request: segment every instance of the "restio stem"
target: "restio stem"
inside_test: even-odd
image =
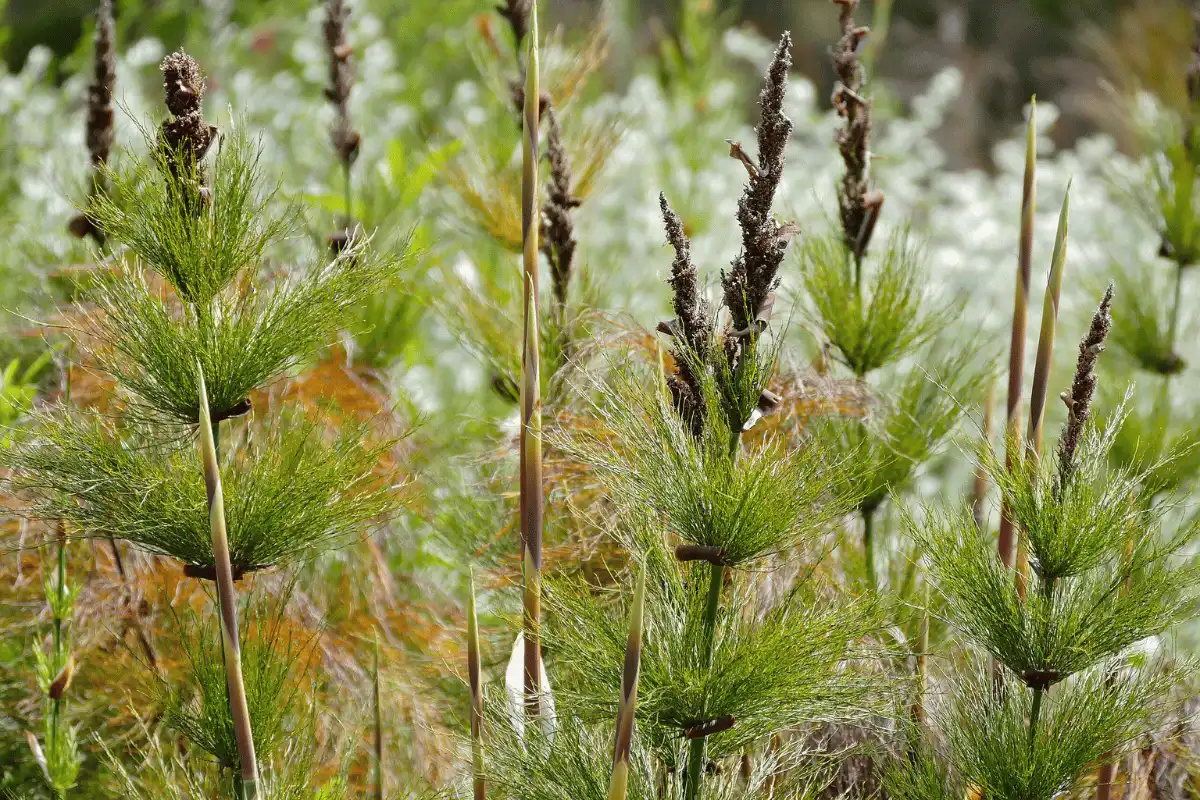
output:
[[[702,623],[703,645],[701,669],[707,673],[712,667],[717,616],[724,577],[724,566],[710,565],[710,581]],[[700,796],[700,782],[704,767],[707,737],[701,737],[692,740],[689,744],[687,767],[685,778],[685,800],[697,800]]]
[[[220,625],[230,707],[240,764],[241,794],[247,800],[254,800],[258,795],[258,771],[242,669],[235,593],[215,439],[202,367],[197,363],[199,390],[199,440],[206,484],[220,613]]]

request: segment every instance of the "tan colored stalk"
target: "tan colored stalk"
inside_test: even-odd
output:
[[[383,736],[380,675],[380,649],[378,629],[374,632],[373,673],[374,744],[375,792],[376,800],[383,800],[385,793],[383,770]]]
[[[636,709],[637,689],[640,667],[641,646],[643,626],[646,571],[644,565],[640,571],[630,614],[630,618],[614,744],[613,763],[610,785],[609,800],[625,800],[628,788],[630,753]]]
[[[538,198],[539,106],[537,9],[534,1],[529,12],[529,38],[524,99],[522,212],[524,289],[524,327],[522,362],[520,452],[520,520],[523,551],[524,590],[524,684],[526,711],[529,716],[538,716],[540,712],[541,661],[540,652],[540,616],[543,518],[544,506],[541,448],[541,404],[539,334],[538,330],[539,292],[538,238],[540,219]]]
[[[1061,210],[1046,290],[1030,400],[1030,415],[1025,445],[1029,467],[1035,470],[1039,462],[1043,446],[1043,425],[1053,354],[1058,312],[1065,267],[1069,209],[1069,185]],[[1025,598],[1028,580],[1028,545],[1026,533],[1022,530],[1017,555],[1017,589],[1021,600]]]
[[[468,608],[467,626],[468,645],[467,649],[470,696],[470,724],[471,736],[474,800],[486,800],[486,786],[483,771],[483,702],[477,610],[473,574],[470,577],[470,596]]]
[[[1006,468],[1013,471],[1020,462],[1021,448],[1016,444],[1020,432],[1021,400],[1032,261],[1033,228],[1036,199],[1036,97],[1031,102],[1026,145],[1026,158],[1023,184],[1018,261],[1010,350],[1009,378],[1006,411]],[[1007,503],[1002,502],[998,547],[999,555],[1006,566],[1013,566],[1014,526]]]
[[[207,493],[219,604],[227,689],[241,770],[242,797],[252,800],[258,796],[258,772],[242,669],[234,584],[224,510],[221,480],[205,382],[201,365],[197,362],[199,385],[199,438]]]
[[[986,469],[980,464],[974,474],[971,497],[971,506],[974,521],[977,529],[982,532],[985,526],[986,518],[986,499],[989,488],[989,476]],[[994,412],[996,388],[994,381],[989,381],[984,410],[983,433],[986,446],[990,446],[994,432]]]

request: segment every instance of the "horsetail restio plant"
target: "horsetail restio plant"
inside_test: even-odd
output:
[[[205,159],[219,135],[200,110],[205,82],[195,61],[180,51],[162,61],[169,118],[150,142],[150,153],[123,171],[105,170],[107,191],[94,197],[88,213],[104,232],[119,267],[96,278],[91,295],[96,307],[72,335],[97,368],[116,379],[116,415],[59,407],[37,412],[1,457],[29,513],[70,525],[73,536],[116,538],[183,563],[185,576],[216,581],[221,638],[202,638],[191,661],[193,688],[202,698],[198,706],[178,693],[167,693],[168,722],[233,775],[238,797],[259,795],[260,767],[270,762],[286,706],[276,702],[294,657],[255,650],[243,671],[234,584],[249,573],[313,558],[325,549],[361,536],[365,527],[398,509],[396,485],[380,462],[394,444],[351,424],[334,433],[322,417],[276,407],[260,389],[316,353],[390,275],[395,264],[366,252],[364,242],[354,242],[317,269],[267,278],[263,269],[270,248],[288,231],[293,218],[272,216],[262,185],[256,148],[239,129],[220,138],[215,158]],[[188,435],[199,422],[202,470]],[[212,663],[222,666],[219,680],[204,671]]]
[[[352,168],[357,158],[361,143],[361,136],[350,120],[349,102],[354,80],[352,59],[353,49],[346,38],[346,25],[350,11],[344,0],[326,0],[323,30],[329,61],[330,80],[325,92],[327,98],[335,107],[337,116],[332,133],[332,141],[342,171],[345,207],[342,228],[329,235],[329,243],[334,252],[339,252],[349,245],[354,232]]]
[[[1072,387],[1063,396],[1069,412],[1052,459],[1022,460],[1011,470],[993,450],[983,460],[1029,545],[1029,592],[1022,598],[1017,573],[1000,559],[988,537],[977,529],[966,510],[927,510],[923,519],[909,518],[910,533],[922,542],[936,585],[946,602],[948,621],[968,643],[992,656],[1001,668],[994,676],[969,668],[952,679],[949,695],[933,714],[941,744],[919,746],[895,765],[888,781],[890,796],[909,800],[960,797],[968,790],[999,800],[1045,800],[1072,789],[1097,763],[1118,757],[1155,724],[1175,678],[1157,659],[1130,651],[1133,644],[1158,634],[1188,614],[1200,583],[1185,554],[1198,532],[1194,523],[1170,533],[1160,527],[1168,510],[1140,503],[1141,474],[1107,466],[1118,417],[1101,426],[1090,420],[1096,383],[1095,365],[1109,329],[1110,286],[1082,340]]]
[[[822,345],[874,402],[863,413],[834,416],[820,423],[827,437],[838,442],[843,452],[860,460],[858,513],[862,524],[863,573],[870,588],[880,584],[874,559],[880,543],[875,531],[877,512],[891,494],[905,488],[921,465],[930,461],[963,414],[963,403],[973,403],[986,374],[968,354],[972,347],[951,346],[937,339],[949,327],[948,307],[928,298],[930,280],[921,250],[903,227],[892,234],[884,247],[870,251],[885,195],[873,185],[870,172],[871,101],[865,94],[865,79],[860,46],[870,31],[853,23],[858,0],[833,0],[839,7],[840,38],[831,55],[838,79],[834,94],[834,109],[845,122],[835,137],[845,169],[838,191],[840,231],[832,235],[808,237],[802,251],[802,274],[809,316]],[[903,369],[916,357],[921,369]]]

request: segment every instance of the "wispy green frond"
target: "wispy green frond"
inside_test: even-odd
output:
[[[188,741],[214,757],[222,767],[237,770],[239,760],[226,686],[226,675],[218,625],[211,616],[202,618],[192,611],[171,612],[186,656],[187,680],[177,682],[160,677],[154,693],[164,709],[164,720],[169,727],[184,735]],[[243,672],[256,752],[266,761],[284,740],[286,722],[298,707],[297,693],[300,667],[309,643],[297,640],[286,630],[284,608],[289,591],[269,603],[247,604],[240,615]]]
[[[1002,565],[992,540],[977,529],[967,508],[952,511],[928,511],[920,524],[909,520],[910,531],[925,552],[936,587],[946,602],[947,622],[1030,685],[1053,684],[1118,653],[1138,641],[1157,634],[1184,617],[1194,601],[1200,574],[1195,567],[1179,563],[1178,550],[1194,537],[1194,530],[1164,541],[1145,522],[1129,528],[1128,539],[1134,544],[1127,557],[1119,551],[1104,558],[1092,558],[1093,567],[1057,581],[1053,592],[1043,591],[1049,585],[1039,580],[1022,602],[1016,587],[1016,573]]]
[[[930,302],[925,296],[925,277],[920,250],[909,241],[907,233],[902,231],[893,235],[886,250],[875,258],[876,267],[865,276],[857,272],[853,255],[838,237],[812,237],[806,239],[803,251],[802,273],[814,321],[841,361],[860,377],[910,355],[939,330],[945,323],[945,311],[923,308]]]
[[[681,754],[685,730],[711,720],[732,716],[732,727],[708,737],[710,758],[723,758],[774,732],[810,722],[853,719],[866,715],[882,691],[847,663],[864,654],[864,641],[879,624],[877,607],[869,601],[819,602],[799,590],[777,608],[762,609],[749,586],[734,587],[735,597],[723,605],[718,621],[711,670],[702,670],[700,656],[705,641],[701,625],[709,565],[675,565],[675,576],[648,567],[645,627],[638,691],[638,730],[656,755],[670,763]],[[549,639],[557,655],[554,667],[559,680],[556,698],[570,713],[598,722],[610,721],[617,712],[627,631],[624,608],[613,597],[585,588],[555,584],[548,597]]]
[[[1000,800],[1047,800],[1077,787],[1079,781],[1105,757],[1118,757],[1164,713],[1162,698],[1173,682],[1171,676],[1153,668],[1119,670],[1120,664],[1105,664],[1057,687],[1046,700],[1039,717],[1040,723],[1031,741],[1028,720],[1032,703],[1032,691],[1016,681],[1007,681],[998,693],[985,670],[956,682],[956,694],[938,715],[938,726],[944,735],[949,759],[964,783],[977,787],[984,797]]]
[[[596,424],[553,442],[597,470],[619,509],[639,516],[645,510],[658,516],[672,535],[686,543],[723,549],[722,558],[726,565],[742,565],[799,546],[827,530],[829,524],[853,506],[846,473],[850,464],[832,457],[815,442],[787,453],[780,442],[770,439],[739,454],[730,450],[731,430],[723,415],[707,414],[703,434],[697,439],[677,416],[652,377],[622,373],[609,385],[596,385],[596,398],[590,401]]]
[[[243,128],[235,128],[221,140],[213,168],[209,202],[196,202],[195,164],[190,171],[178,169],[179,156],[154,145],[153,133],[146,132],[150,155],[119,170],[107,170],[110,188],[96,197],[88,211],[111,240],[127,247],[140,263],[164,277],[182,299],[199,306],[207,305],[244,270],[257,268],[268,245],[289,234],[295,215],[276,216],[268,210],[275,192],[264,192],[260,165],[261,145],[249,139]]]
[[[1139,497],[1149,502],[1161,495],[1169,495],[1193,483],[1200,474],[1200,437],[1196,433],[1200,428],[1200,418],[1178,409],[1168,410],[1170,397],[1164,392],[1154,392],[1148,402],[1142,394],[1130,394],[1105,404],[1111,409],[1109,416],[1119,410],[1124,412],[1108,453],[1109,464],[1114,468],[1137,474],[1140,480]]]
[[[211,570],[213,557],[204,483],[190,441],[158,443],[138,439],[134,430],[124,439],[98,414],[61,414],[40,416],[22,440],[0,456],[13,471],[12,486],[32,499],[32,515],[69,520],[79,535],[123,538],[146,550],[174,557],[186,565]],[[317,550],[353,541],[369,523],[396,511],[402,500],[388,476],[375,474],[376,466],[395,441],[372,439],[365,427],[348,426],[329,442],[318,421],[291,412],[269,430],[252,421],[223,460],[222,475],[233,567],[236,574],[313,556]]]
[[[358,305],[382,287],[397,265],[387,259],[368,255],[360,249],[346,249],[329,265],[302,275],[282,279],[251,292],[234,288],[204,307],[172,307],[132,268],[99,280],[94,295],[98,310],[90,315],[89,336],[81,336],[81,344],[93,350],[100,365],[134,396],[141,412],[192,425],[198,418],[195,359],[199,358],[207,381],[211,413],[216,421],[246,410],[249,394],[330,343],[341,326],[354,318]]]
[[[1173,282],[1168,264],[1130,264],[1122,261],[1111,264],[1109,269],[1120,301],[1112,307],[1113,326],[1109,339],[1117,351],[1132,361],[1137,367],[1153,374],[1172,375],[1179,373],[1186,365],[1182,356],[1175,351],[1169,315],[1173,302]]]
[[[865,417],[841,416],[823,417],[812,426],[812,437],[855,466],[848,472],[861,508],[868,512],[874,511],[892,492],[904,489],[920,467],[936,455],[967,409],[979,399],[990,373],[987,367],[980,368],[977,349],[967,345],[953,352],[940,348],[934,352],[931,365],[925,369],[915,368],[882,385],[878,406]]]

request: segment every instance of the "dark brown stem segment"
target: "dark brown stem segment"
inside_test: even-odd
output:
[[[544,492],[542,474],[540,360],[538,321],[539,268],[538,259],[539,210],[538,199],[539,116],[537,24],[536,4],[532,4],[529,16],[529,41],[524,100],[522,208],[524,291],[524,323],[521,396],[520,461],[520,520],[524,572],[523,621],[524,643],[524,685],[526,712],[531,717],[540,715],[541,660],[540,651],[540,613]]]
[[[374,637],[373,667],[373,699],[374,721],[374,740],[375,794],[376,800],[383,800],[385,793],[383,770],[383,737],[381,685],[380,680],[380,646],[377,630]]]
[[[227,686],[235,739],[239,756],[242,796],[248,800],[258,797],[258,772],[251,723],[242,671],[235,590],[223,502],[222,487],[204,377],[201,367],[197,362],[199,390],[200,422],[199,438],[206,486],[215,565]]]

